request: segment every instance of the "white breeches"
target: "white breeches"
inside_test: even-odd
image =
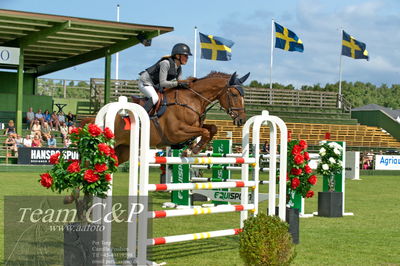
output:
[[[147,97],[152,98],[152,101],[154,105],[156,104],[158,100],[158,96],[156,91],[152,85],[145,84],[141,81],[139,79],[138,85],[141,92]]]

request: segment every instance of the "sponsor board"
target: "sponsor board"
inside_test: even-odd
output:
[[[0,64],[6,64],[17,65],[19,64],[20,48],[0,46]]]
[[[241,202],[241,198],[242,192],[224,191],[203,190],[194,190],[193,193],[197,193],[205,196],[209,198],[210,200],[215,201],[223,201],[236,203],[240,203]],[[258,202],[260,202],[268,200],[268,194],[264,193],[259,193],[259,197]],[[253,203],[253,196],[250,192],[249,195],[249,201]]]
[[[375,158],[375,170],[400,170],[400,156],[398,155],[376,155]]]
[[[58,152],[63,153],[65,160],[75,160],[79,159],[79,155],[76,150],[60,148],[32,148],[22,147],[18,149],[18,164],[28,164],[43,165],[50,164],[50,156]]]

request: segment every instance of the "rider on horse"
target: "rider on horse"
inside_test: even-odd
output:
[[[181,65],[187,64],[188,56],[192,56],[189,46],[183,43],[177,43],[172,49],[171,55],[163,57],[152,66],[141,72],[138,85],[140,90],[148,99],[143,108],[149,113],[157,103],[159,99],[157,94],[157,90],[161,90],[165,88],[171,88],[175,87],[188,88],[189,84],[185,82],[180,82],[182,75]]]

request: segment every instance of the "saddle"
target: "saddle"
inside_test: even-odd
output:
[[[158,99],[157,103],[156,103],[150,111],[149,114],[150,117],[160,117],[165,113],[166,109],[166,98],[162,92],[157,91]],[[140,97],[136,95],[133,95],[131,98],[133,103],[139,104],[140,106],[144,107],[145,104],[148,99],[147,97]]]

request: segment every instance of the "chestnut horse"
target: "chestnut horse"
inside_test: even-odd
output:
[[[205,116],[209,106],[218,102],[233,120],[234,125],[240,126],[244,124],[246,119],[244,104],[244,91],[241,86],[249,76],[249,73],[241,78],[237,78],[236,73],[232,75],[218,72],[212,72],[204,78],[197,79],[193,77],[183,81],[189,82],[190,89],[174,88],[168,89],[163,93],[166,98],[166,111],[160,118],[152,118],[151,128],[150,145],[157,148],[182,144],[191,146],[186,152],[187,156],[192,152],[195,154],[200,152],[211,140],[217,132],[217,127],[212,124],[204,124]],[[129,130],[124,130],[125,121],[118,114],[115,121],[115,151],[120,163],[127,161],[129,157],[130,134]],[[202,136],[198,143],[192,143],[198,136]]]

